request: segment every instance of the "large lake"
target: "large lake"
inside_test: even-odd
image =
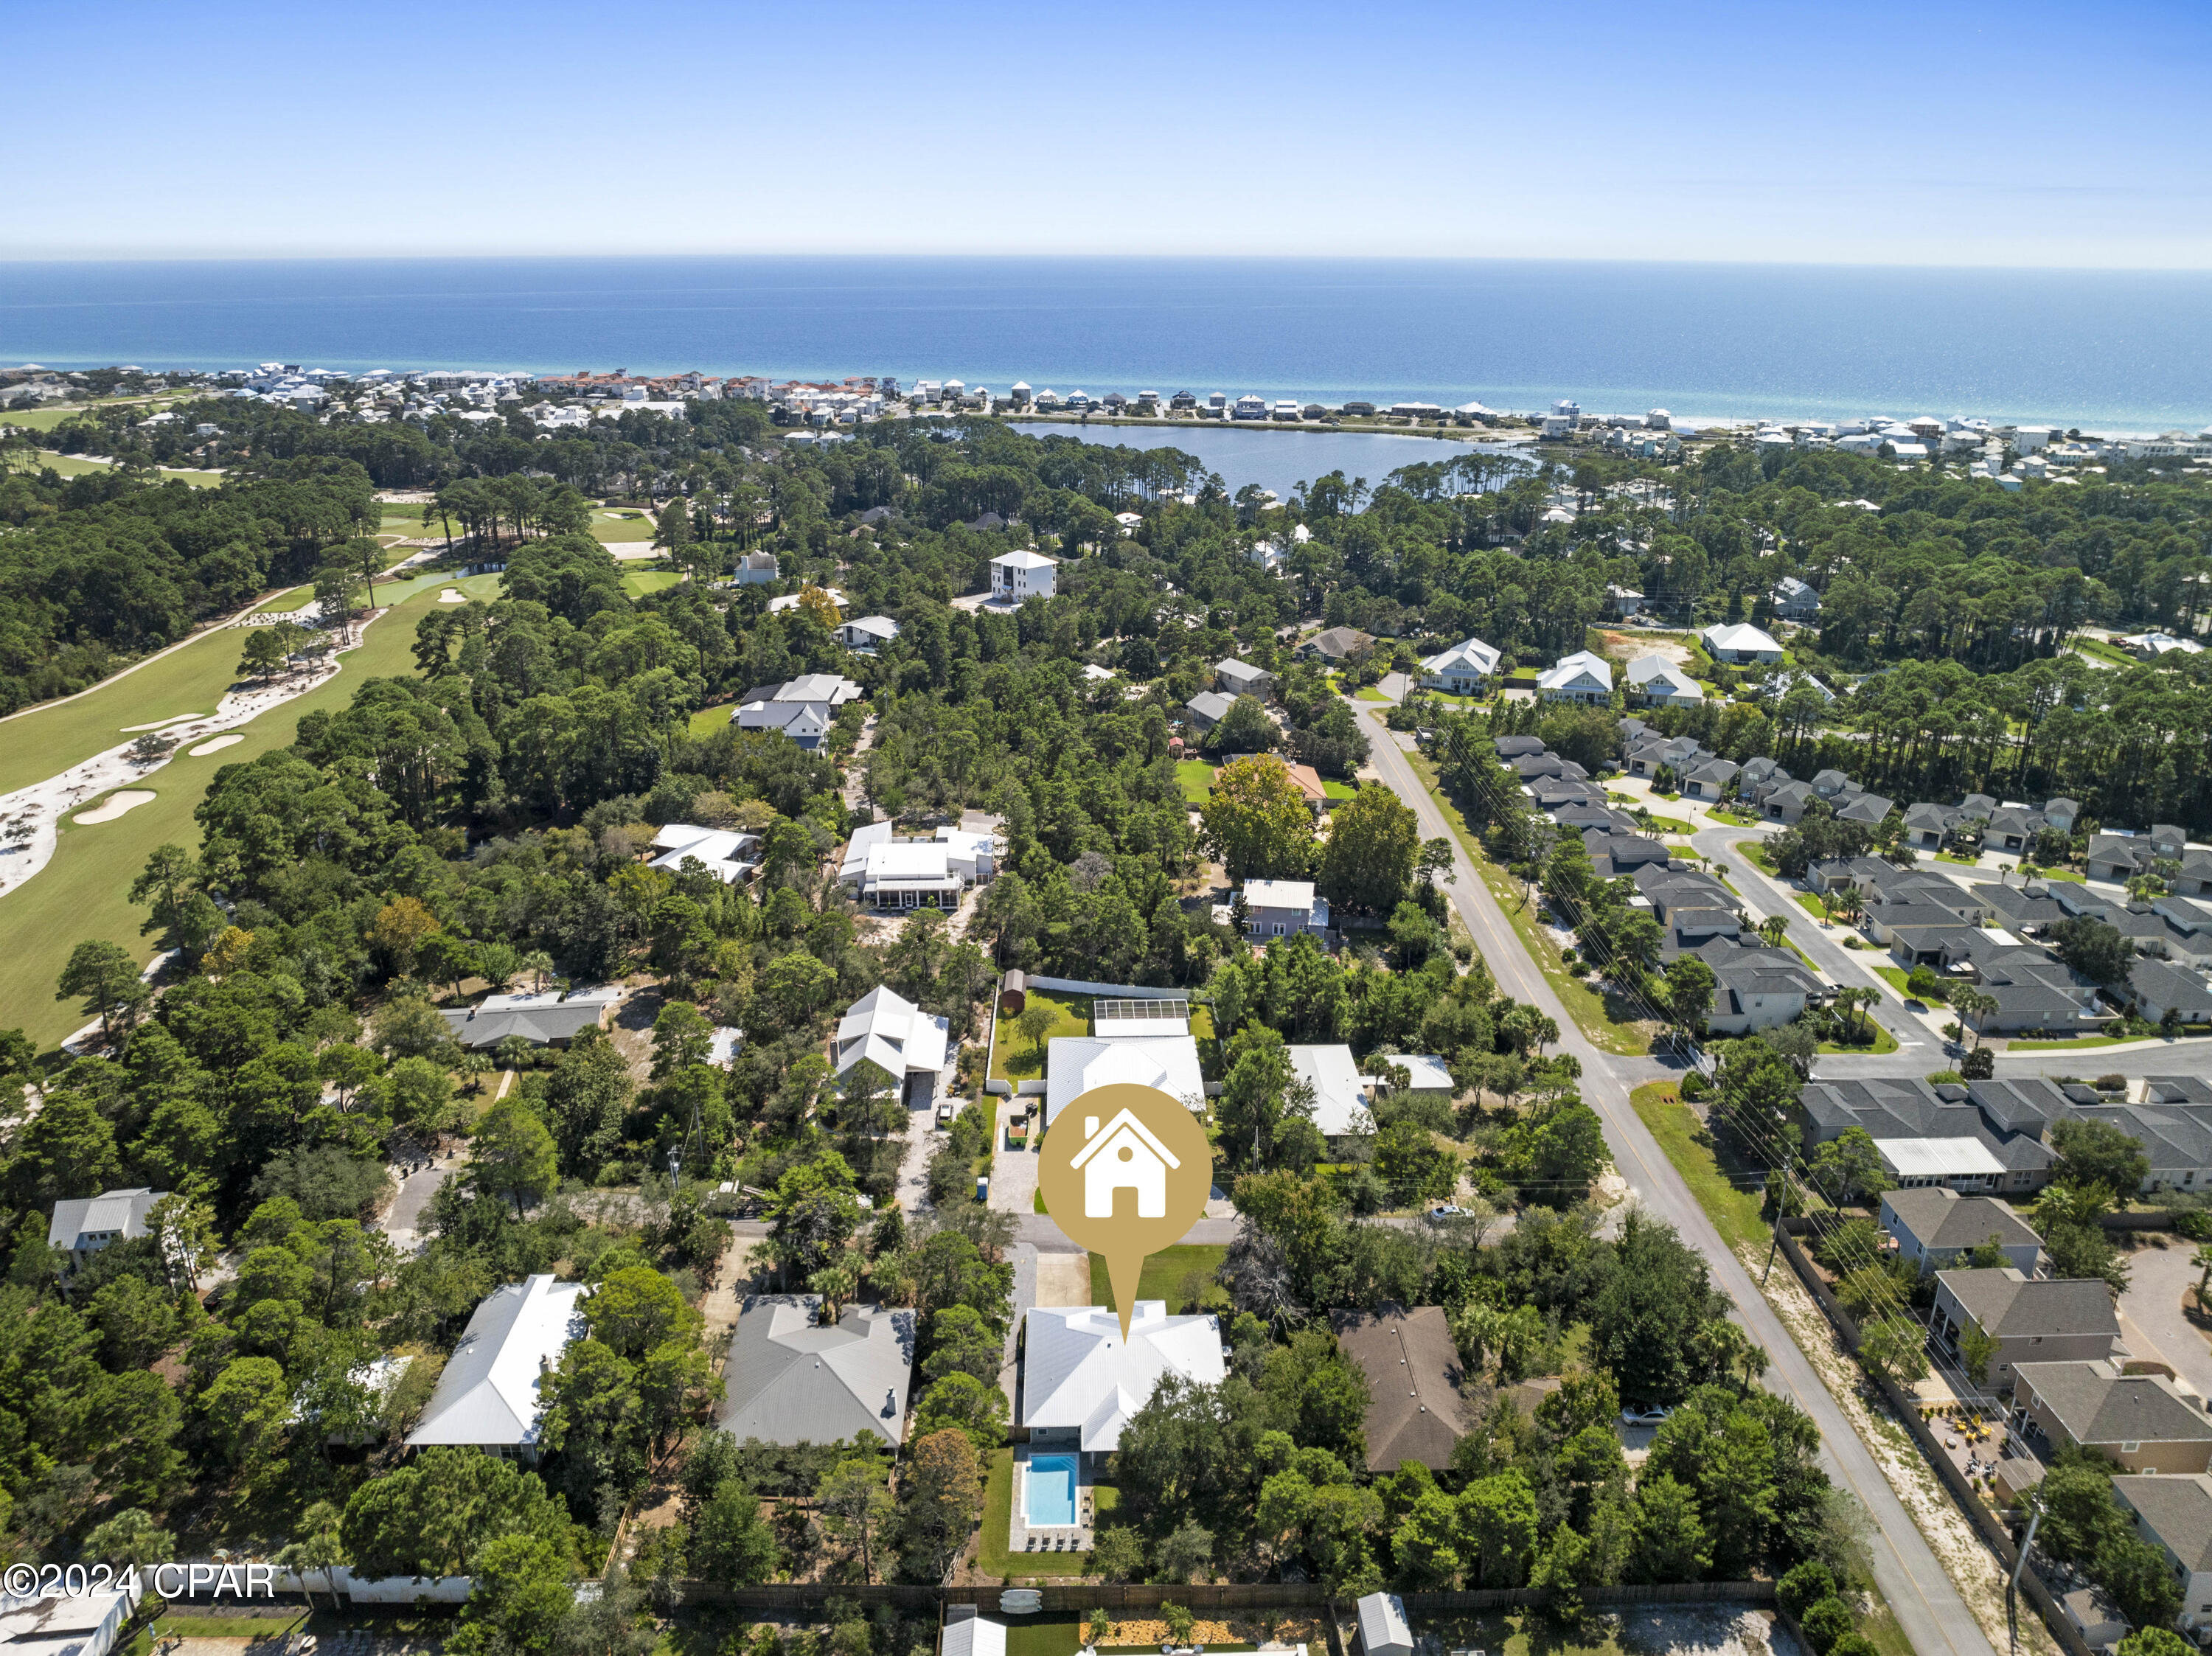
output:
[[[2212,414],[2212,276],[2201,272],[2107,272],[1460,260],[643,257],[0,264],[0,363],[225,367],[274,360],[336,369],[461,367],[571,373],[581,367],[829,378],[869,373],[1086,391],[1224,392],[1325,402],[1416,400],[1528,411],[1571,396],[1590,412],[1636,413],[1660,405],[1686,419],[1978,414],[2116,429],[2199,428]]]
[[[1102,446],[1140,448],[1175,448],[1191,454],[1222,476],[1231,493],[1254,482],[1287,500],[1299,483],[1340,469],[1346,476],[1378,485],[1391,470],[1416,463],[1448,461],[1477,446],[1466,441],[1409,435],[1206,422],[1187,425],[1110,427],[1073,422],[1010,421],[1011,428],[1031,436],[1061,435]],[[1534,443],[1503,452],[1527,453],[1532,460],[1538,458]],[[1501,445],[1482,445],[1486,452],[1501,452]]]

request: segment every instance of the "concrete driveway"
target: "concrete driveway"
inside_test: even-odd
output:
[[[2120,1300],[2123,1338],[2132,1357],[2162,1360],[2172,1367],[2183,1387],[2212,1399],[2212,1342],[2186,1319],[2183,1308],[2183,1294],[2197,1284],[2202,1270],[2194,1261],[2195,1247],[2175,1235],[2148,1235],[2128,1258],[2130,1286]]]

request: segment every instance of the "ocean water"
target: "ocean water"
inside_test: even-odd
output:
[[[1072,390],[1464,402],[1524,411],[1571,396],[1593,413],[1666,408],[1687,419],[1978,414],[2127,430],[2197,429],[2212,419],[2212,275],[1532,261],[645,257],[641,258],[0,264],[0,364],[225,367],[270,359],[338,369],[461,367],[750,373],[817,378],[874,373]]]

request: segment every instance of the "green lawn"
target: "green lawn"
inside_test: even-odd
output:
[[[273,614],[295,612],[308,605],[314,599],[314,589],[311,584],[288,590],[257,606],[253,614]]]
[[[106,464],[55,452],[40,450],[38,458],[40,466],[52,469],[63,476],[79,476],[111,470]],[[222,473],[203,470],[161,468],[157,475],[163,479],[180,479],[195,487],[215,487],[223,481]]]
[[[732,706],[727,702],[695,711],[690,717],[689,725],[690,734],[696,739],[707,740],[729,724],[733,713]]]
[[[1771,877],[1779,878],[1778,868],[1763,840],[1747,840],[1732,843],[1731,852],[1745,858]]]
[[[1871,1045],[1846,1045],[1832,1042],[1820,1042],[1816,1048],[1817,1053],[1841,1055],[1881,1055],[1899,1050],[1897,1040],[1880,1022],[1869,1016],[1863,1020],[1873,1034],[1874,1039]]]
[[[125,726],[211,713],[234,681],[243,644],[242,634],[227,629],[205,633],[181,647],[122,676],[112,678],[78,697],[37,707],[0,723],[0,794],[42,780],[128,739]]]
[[[1201,759],[1187,759],[1177,762],[1176,768],[1177,779],[1187,802],[1203,805],[1209,798],[1214,767],[1210,762]]]
[[[1655,834],[1687,836],[1694,831],[1690,822],[1678,819],[1654,815],[1649,819],[1648,830]]]
[[[635,571],[624,573],[621,577],[622,584],[626,592],[634,598],[680,584],[684,578],[679,571]]]
[[[1322,785],[1325,797],[1332,802],[1346,802],[1356,797],[1358,791],[1357,786],[1329,779],[1324,779]]]
[[[2004,1049],[2007,1052],[2084,1051],[2118,1045],[2139,1040],[2157,1038],[2154,1036],[2102,1036],[2051,1040],[2009,1040]]]
[[[1616,1004],[1568,972],[1557,948],[1523,907],[1524,891],[1506,870],[1491,863],[1477,836],[1468,829],[1462,812],[1437,786],[1434,765],[1422,755],[1408,754],[1407,758],[1428,789],[1528,951],[1584,1034],[1602,1050],[1620,1055],[1644,1055],[1650,1052],[1650,1034],[1631,1016],[1614,1016]]]
[[[1708,813],[1711,820],[1731,825],[1746,827],[1756,825],[1762,819],[1736,812],[1716,810]]]
[[[1908,994],[1907,986],[1910,975],[1905,969],[1899,967],[1875,965],[1872,969],[1902,996]]]
[[[82,940],[103,937],[121,943],[142,961],[151,956],[154,940],[139,933],[146,911],[125,901],[130,883],[156,846],[173,842],[197,850],[200,835],[192,815],[217,770],[290,743],[299,718],[308,711],[343,709],[366,678],[411,674],[415,622],[436,594],[418,590],[399,610],[376,622],[361,646],[342,657],[343,670],[335,679],[240,728],[242,742],[201,759],[179,754],[147,779],[156,798],[107,823],[83,827],[64,819],[56,856],[40,874],[0,899],[0,1007],[36,1041],[50,1046],[83,1023],[76,1003],[57,1002],[52,986],[70,950]],[[142,677],[220,645],[216,659],[234,666],[239,640],[235,633],[216,634],[112,687],[124,691]],[[499,577],[483,576],[453,584],[479,597],[495,595]],[[30,764],[29,782],[76,761],[66,757]],[[0,744],[0,773],[13,772],[21,762],[15,743]],[[109,725],[133,721],[126,704],[108,703]],[[57,716],[101,703],[97,695],[51,710]],[[88,752],[111,745],[121,737],[105,734]]]
[[[998,1020],[997,1036],[988,1074],[989,1079],[1014,1081],[1041,1079],[1044,1073],[1043,1048],[1034,1049],[1014,1027],[1014,1020],[1002,1015]],[[1054,1037],[1085,1035],[1091,1032],[1091,996],[1076,994],[1060,995],[1032,988],[1027,993],[1028,1004],[1048,1006],[1055,1014],[1054,1023],[1045,1037],[1047,1046]]]
[[[2086,875],[2082,872],[2068,870],[2041,869],[2039,872],[2029,877],[2044,881],[2062,881],[2079,883],[2086,883]]]
[[[1176,1245],[1148,1256],[1142,1269],[1136,1297],[1139,1301],[1166,1300],[1172,1313],[1182,1309],[1181,1283],[1192,1270],[1204,1271],[1210,1277],[1218,1268],[1226,1253],[1225,1245]],[[1103,1256],[1094,1253],[1089,1256],[1093,1303],[1112,1309],[1119,1308],[1112,1290],[1107,1261]],[[1209,1289],[1209,1296],[1220,1292],[1218,1289]]]
[[[1722,1165],[1715,1142],[1671,1082],[1654,1082],[1638,1088],[1632,1094],[1632,1106],[1731,1247],[1764,1240],[1770,1229],[1760,1216],[1761,1199],[1759,1191],[1732,1181],[1730,1174],[1745,1175],[1753,1170]]]
[[[1368,686],[1357,692],[1355,699],[1364,701],[1388,705],[1391,700],[1376,686]]]
[[[591,513],[591,534],[603,542],[619,543],[651,542],[656,531],[653,519],[639,509],[599,509]]]
[[[2133,666],[2142,664],[2136,656],[2100,640],[2080,636],[2073,641],[2072,646],[2077,652],[2120,666]]]
[[[1014,1556],[1007,1550],[1012,1513],[1012,1451],[1007,1448],[994,1451],[987,1475],[977,1564],[978,1570],[987,1577],[1002,1578],[1012,1571]]]

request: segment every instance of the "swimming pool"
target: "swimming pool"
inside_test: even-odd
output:
[[[1032,1526],[1071,1526],[1076,1522],[1076,1488],[1079,1462],[1074,1455],[1054,1454],[1030,1458],[1024,1507],[1026,1523]]]

